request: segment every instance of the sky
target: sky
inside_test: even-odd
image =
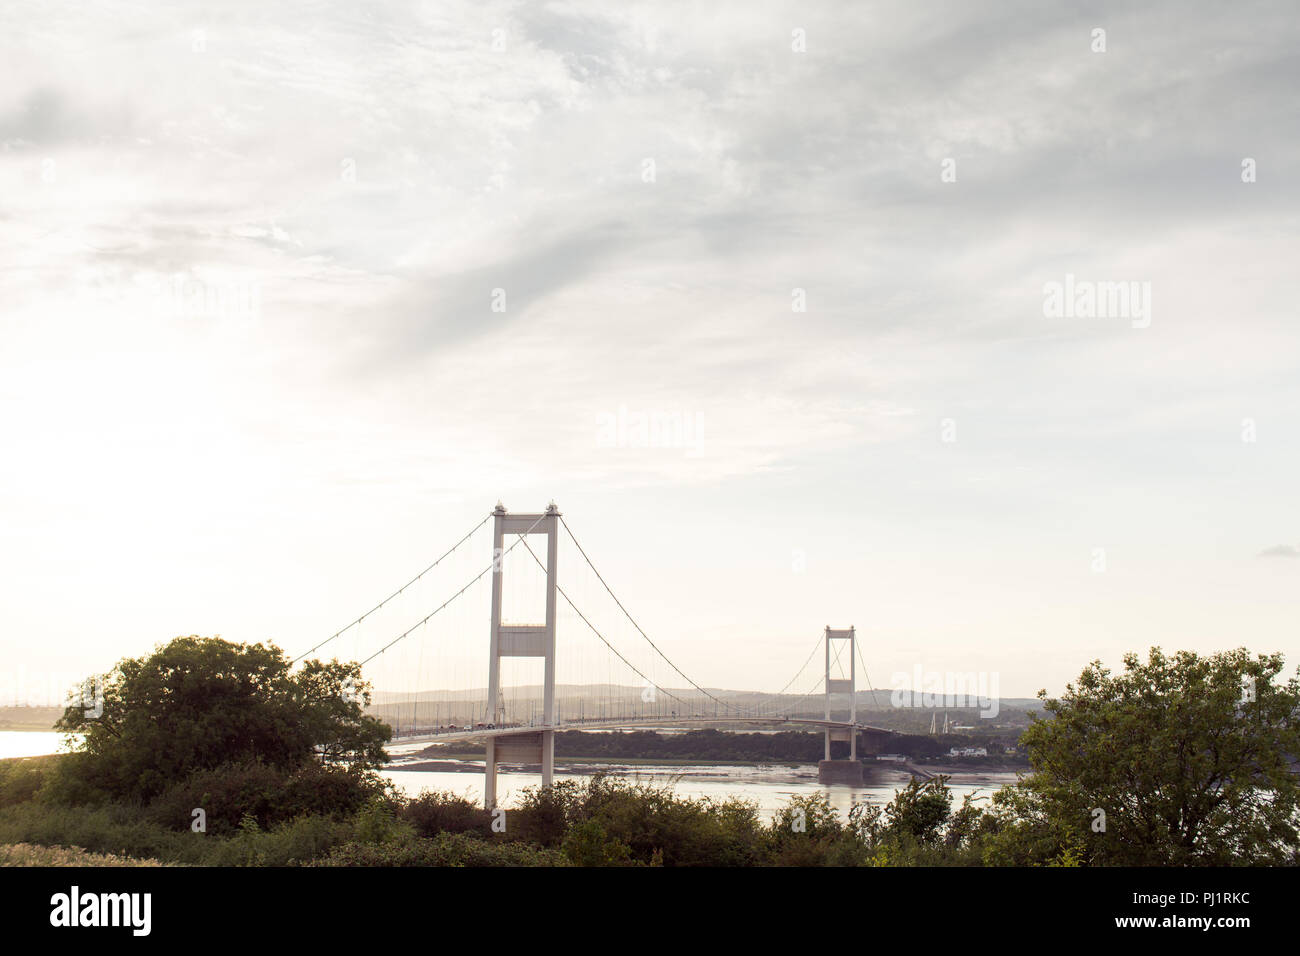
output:
[[[0,11],[0,696],[102,668],[184,633],[273,641],[295,654],[333,633],[438,556],[500,501],[513,511],[540,511],[552,499],[641,627],[700,684],[775,691],[794,673],[824,626],[855,627],[870,683],[922,671],[994,673],[1004,697],[1060,692],[1094,658],[1116,668],[1127,651],[1245,647],[1300,663],[1300,333],[1297,329],[1300,22],[1291,3],[902,3],[128,3],[13,0]]]

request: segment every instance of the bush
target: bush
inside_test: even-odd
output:
[[[97,776],[95,764],[87,754],[75,752],[58,756],[45,775],[46,779],[37,796],[41,799],[64,806],[96,806],[110,801],[110,795]]]
[[[530,787],[523,790],[518,808],[509,812],[507,818],[508,832],[512,838],[535,843],[547,847],[559,847],[563,842],[572,824],[583,818],[584,793],[590,784],[584,785],[574,781],[560,781],[548,789]]]
[[[351,813],[377,798],[392,802],[393,790],[389,783],[371,771],[318,764],[309,764],[289,774],[273,819],[285,819],[307,814]]]
[[[368,685],[361,681],[360,664],[307,660],[296,667],[275,645],[247,645],[193,636],[177,638],[143,658],[122,660],[95,686],[103,705],[92,718],[79,705],[68,706],[55,729],[83,734],[76,763],[64,766],[76,770],[77,780],[120,799],[151,799],[197,771],[259,761],[288,771],[322,757],[328,762],[365,769],[381,766],[388,758],[381,746],[391,737],[391,729],[363,711],[369,700]]]
[[[358,837],[358,827],[353,821],[343,821],[321,816],[305,816],[279,824],[269,831],[261,829],[251,816],[245,819],[237,834],[229,838],[214,837],[205,845],[202,863],[213,866],[288,866],[305,864]]]
[[[0,761],[0,807],[10,806],[28,801],[34,798],[48,779],[50,764],[48,758],[26,758],[13,760]]]
[[[260,763],[254,762],[199,772],[168,788],[149,804],[147,815],[154,823],[178,830],[190,830],[194,808],[205,810],[207,831],[213,835],[228,835],[236,832],[247,815],[262,829],[268,829],[306,814],[347,815],[355,812],[384,791],[384,781],[363,771],[317,765],[310,765],[288,772]]]
[[[202,835],[173,832],[142,819],[137,809],[116,805],[88,808],[72,808],[37,802],[28,802],[0,810],[0,843],[28,843],[49,846],[79,847],[92,852],[134,857],[198,863],[202,855]]]
[[[767,830],[768,862],[781,866],[855,865],[866,861],[865,846],[856,830],[845,826],[831,806],[825,793],[792,796],[774,817]]]
[[[669,786],[624,781],[597,774],[585,783],[563,782],[546,791],[531,788],[523,793],[520,808],[508,813],[508,832],[514,839],[529,840],[551,847],[563,846],[572,858],[586,864],[630,862],[671,866],[713,865],[718,866],[749,865],[759,860],[761,828],[756,804],[742,800],[717,801],[679,797]],[[596,836],[608,841],[608,860],[594,849]]]
[[[381,802],[350,819],[308,814],[263,830],[250,814],[231,836],[176,831],[146,820],[137,809],[113,804],[95,808],[69,808],[33,802],[0,810],[0,844],[33,844],[45,846],[80,847],[90,852],[175,863],[217,866],[269,865],[278,866],[301,864],[321,856],[340,845],[378,838],[382,845],[415,840],[412,830],[395,822]]]
[[[455,833],[477,833],[487,836],[490,832],[490,814],[465,797],[447,791],[435,792],[431,791],[405,802],[398,811],[398,818],[413,826],[419,837],[432,837],[444,832]]]
[[[611,839],[599,821],[592,819],[573,827],[564,840],[563,851],[566,857],[576,866],[614,866],[627,864],[631,859],[631,849],[625,844],[615,839]],[[655,860],[657,865],[662,862],[660,857]]]
[[[500,839],[487,839],[460,833],[442,833],[433,838],[423,838],[403,843],[371,844],[353,842],[334,848],[325,856],[309,865],[318,866],[374,866],[397,867],[432,866],[492,867],[515,866],[565,866],[568,861],[563,854],[548,849]]]
[[[356,839],[367,843],[384,844],[407,842],[415,838],[414,828],[411,824],[398,820],[391,803],[380,797],[375,797],[355,815]]]

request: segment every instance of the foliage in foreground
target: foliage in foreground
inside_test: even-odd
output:
[[[0,844],[70,848],[127,858],[210,865],[439,866],[637,866],[1172,865],[1295,864],[1300,843],[1300,796],[1290,762],[1300,750],[1300,683],[1279,681],[1281,657],[1249,655],[1244,649],[1204,657],[1185,652],[1169,657],[1154,648],[1145,662],[1130,654],[1120,676],[1092,663],[1060,700],[1049,700],[1022,740],[1035,772],[984,803],[968,797],[956,808],[945,776],[908,783],[887,806],[856,805],[841,819],[824,793],[794,797],[766,824],[751,800],[686,799],[670,787],[599,776],[526,792],[504,819],[448,792],[405,798],[372,772],[378,739],[353,703],[329,698],[353,665],[310,669],[305,697],[289,687],[276,649],[199,645],[182,638],[143,662],[122,662],[105,710],[111,731],[90,731],[83,754],[0,762]],[[136,711],[180,719],[181,739],[150,755],[159,735]],[[250,681],[260,686],[253,715],[238,715]],[[266,736],[282,720],[307,722],[280,741]],[[217,733],[220,746],[190,737],[204,726]],[[191,825],[197,809],[203,810],[204,832]]]
[[[67,708],[56,729],[84,734],[84,742],[65,764],[63,800],[81,804],[103,798],[150,798],[197,772],[256,762],[281,770],[294,770],[319,761],[360,770],[377,767],[388,759],[382,745],[392,737],[390,728],[362,712],[371,698],[356,663],[307,661],[295,671],[283,651],[274,646],[236,644],[215,638],[178,637],[146,657],[121,660],[109,674],[86,683],[81,700]]]
[[[517,841],[491,840],[460,833],[440,833],[432,838],[420,838],[398,843],[350,843],[333,848],[328,854],[310,864],[316,866],[385,866],[394,867],[449,866],[478,867],[517,866],[569,866],[568,858],[557,852]]]
[[[26,844],[0,845],[0,867],[84,867],[88,866],[105,867],[161,866],[158,861],[135,859],[112,855],[91,853],[77,847],[41,846]]]
[[[1252,656],[1243,648],[1208,656],[1182,651],[1170,657],[1153,647],[1144,663],[1136,654],[1125,655],[1123,674],[1113,674],[1098,662],[1091,663],[1061,699],[1046,701],[1047,717],[1035,720],[1021,738],[1035,772],[1020,784],[997,794],[993,809],[1006,835],[990,850],[990,863],[1021,864],[1048,856],[1106,865],[1188,865],[1295,864],[1300,850],[1300,793],[1291,763],[1300,753],[1300,681],[1278,681],[1284,663],[1281,655]]]

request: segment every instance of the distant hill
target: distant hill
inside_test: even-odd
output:
[[[59,707],[3,706],[0,710],[0,731],[50,731],[54,729],[54,723],[62,716],[63,708]]]

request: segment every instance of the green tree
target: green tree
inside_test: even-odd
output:
[[[120,797],[147,799],[193,773],[235,763],[259,762],[288,771],[316,761],[365,771],[387,760],[383,745],[392,736],[389,727],[362,712],[371,698],[356,663],[307,661],[295,673],[283,652],[273,645],[231,643],[218,638],[178,637],[145,658],[123,659],[102,680],[101,706],[70,705],[56,726],[62,731],[85,735],[79,751],[69,756],[61,773],[83,795],[89,790]]]
[[[1035,773],[997,796],[992,812],[1001,819],[988,861],[1157,865],[1279,864],[1296,861],[1300,838],[1297,785],[1288,760],[1300,752],[1300,686],[1295,678],[1281,683],[1282,655],[1251,655],[1243,648],[1206,656],[1184,651],[1169,657],[1155,647],[1143,663],[1136,654],[1125,655],[1123,674],[1113,674],[1098,662],[1091,663],[1061,699],[1046,700],[1047,717],[1036,719],[1022,738]]]
[[[938,775],[922,783],[915,778],[911,779],[903,790],[896,791],[894,799],[886,806],[883,816],[885,827],[897,834],[909,836],[925,846],[935,846],[941,842],[951,809],[951,792],[947,786],[948,775]]]
[[[599,820],[591,819],[572,827],[563,841],[562,851],[576,866],[615,866],[628,864],[631,857],[630,847],[620,841],[611,838]]]
[[[856,830],[845,825],[831,806],[826,792],[791,796],[772,818],[767,831],[768,862],[780,866],[846,866],[859,864],[866,854],[864,844]]]

